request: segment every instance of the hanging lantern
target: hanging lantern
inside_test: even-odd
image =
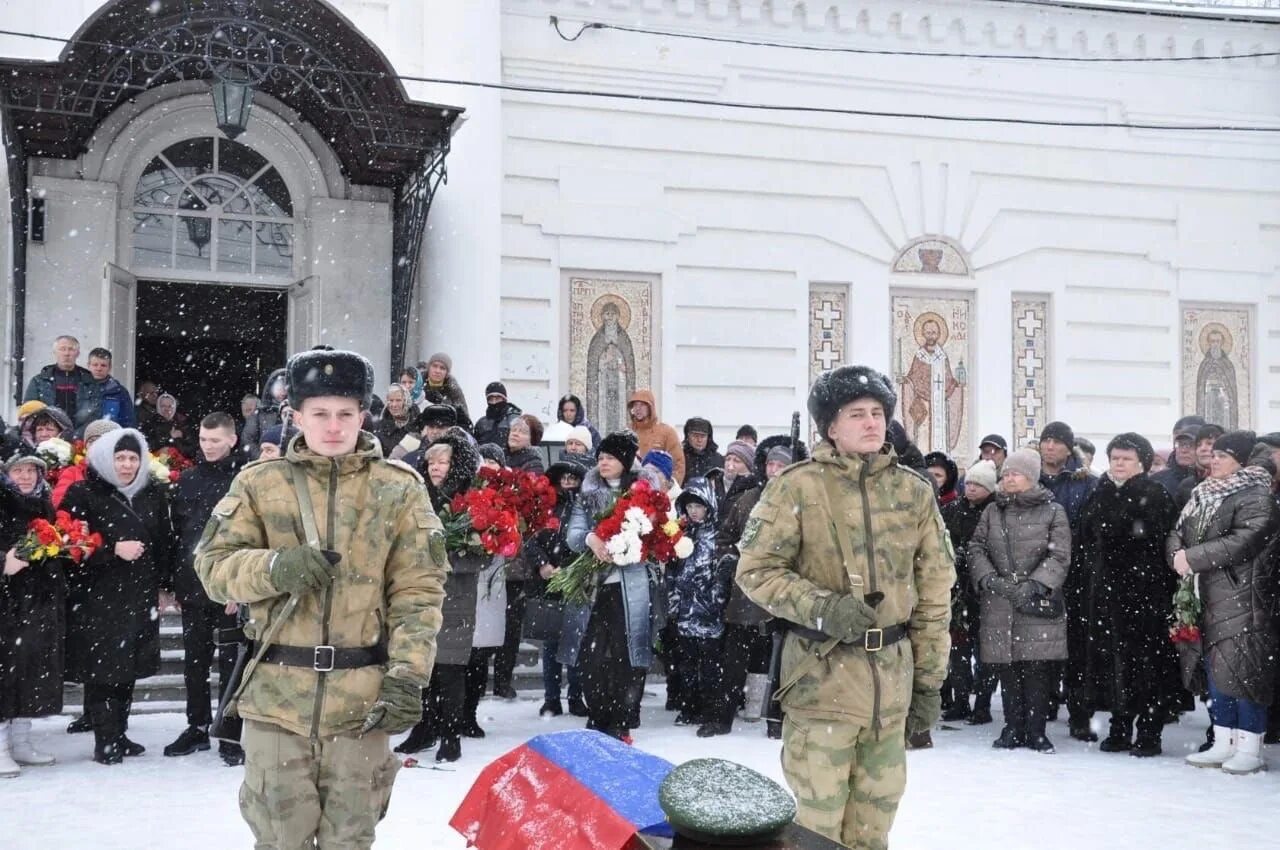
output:
[[[217,128],[229,139],[234,139],[244,132],[247,127],[253,98],[253,88],[248,73],[239,68],[232,67],[220,74],[212,89]]]

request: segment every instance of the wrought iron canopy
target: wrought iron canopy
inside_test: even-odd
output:
[[[387,59],[353,25],[322,0],[114,0],[91,17],[67,45],[57,62],[0,60],[0,106],[9,112],[27,155],[70,159],[80,154],[99,123],[117,107],[146,90],[175,81],[248,79],[254,87],[292,107],[330,142],[348,178],[358,184],[400,187],[448,145],[449,135],[462,108],[410,100]]]

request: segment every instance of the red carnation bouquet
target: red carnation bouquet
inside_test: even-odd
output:
[[[92,555],[104,543],[99,533],[90,533],[87,522],[76,520],[66,511],[57,511],[54,523],[40,517],[30,522],[27,533],[16,548],[16,556],[23,561],[35,562],[59,558],[68,558],[78,564]]]
[[[453,552],[482,553],[512,557],[518,554],[523,538],[544,529],[556,529],[560,525],[555,515],[556,495],[554,487],[543,475],[526,471],[482,468],[477,475],[480,485],[455,496],[441,516],[445,529],[446,549]]]
[[[1180,580],[1174,599],[1173,622],[1169,630],[1170,637],[1175,644],[1186,643],[1198,643],[1201,639],[1201,631],[1199,625],[1203,608],[1202,602],[1196,592],[1193,575],[1188,575]]]
[[[650,561],[663,564],[677,558],[688,558],[693,549],[692,541],[684,536],[682,522],[668,519],[672,504],[665,493],[655,489],[645,480],[635,482],[613,505],[607,513],[598,518],[593,532],[604,543],[609,556],[609,561],[603,561],[588,549],[550,579],[548,591],[562,594],[568,603],[586,604],[597,575],[611,571],[615,567]]]

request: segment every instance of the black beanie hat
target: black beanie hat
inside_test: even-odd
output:
[[[312,350],[294,355],[286,366],[289,390],[289,406],[298,411],[307,398],[334,396],[354,399],[359,402],[362,410],[369,409],[373,390],[374,372],[371,363],[360,354],[349,351]]]
[[[1125,432],[1112,439],[1108,445],[1106,451],[1108,458],[1114,449],[1131,450],[1135,452],[1145,472],[1149,472],[1154,460],[1154,450],[1151,444],[1146,438],[1139,434],[1131,432]]]
[[[1239,430],[1225,433],[1217,439],[1214,445],[1214,451],[1221,451],[1231,456],[1243,466],[1247,465],[1254,448],[1258,441],[1256,432],[1245,430]]]
[[[485,394],[486,398],[491,395],[501,395],[504,399],[508,398],[507,390],[504,384],[499,381],[490,382],[486,387]]]
[[[823,374],[814,382],[808,397],[808,410],[822,439],[827,439],[826,433],[831,422],[843,405],[865,398],[872,398],[882,403],[886,420],[891,420],[896,409],[897,397],[888,378],[870,367],[855,365],[841,367]]]
[[[141,455],[142,453],[142,447],[137,437],[130,433],[124,433],[116,443],[113,451],[117,453],[126,451]]]
[[[629,471],[632,467],[639,449],[638,437],[629,431],[617,431],[603,437],[597,450],[597,454],[607,454],[617,459],[622,465],[625,471]]]
[[[504,449],[496,444],[490,443],[486,443],[478,446],[477,451],[481,458],[494,461],[500,465],[505,467],[507,462],[506,454]]]
[[[1066,423],[1060,421],[1056,421],[1047,424],[1042,431],[1040,436],[1040,440],[1051,439],[1057,440],[1065,445],[1069,448],[1075,448],[1075,437],[1072,428]]]

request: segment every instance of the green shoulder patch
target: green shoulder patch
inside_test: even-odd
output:
[[[438,530],[434,530],[429,533],[428,540],[429,552],[433,561],[438,564],[448,564],[445,536],[443,532]]]
[[[740,549],[745,549],[750,547],[758,537],[763,521],[758,517],[753,516],[748,519],[738,545]]]

